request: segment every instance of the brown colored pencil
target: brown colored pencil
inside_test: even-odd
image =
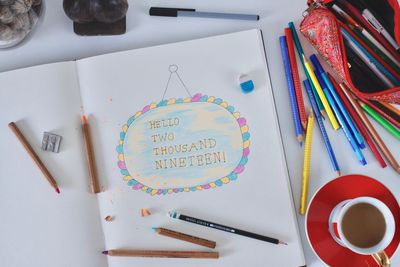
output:
[[[10,122],[8,125],[9,127],[16,136],[17,138],[21,143],[29,155],[39,168],[47,180],[54,189],[59,195],[60,191],[57,184],[55,180],[46,167],[27,140],[17,126],[15,122]]]
[[[349,100],[359,116],[364,125],[365,126],[375,142],[378,146],[386,158],[395,170],[399,173],[400,173],[400,166],[377,132],[366,116],[363,112],[362,109],[355,99],[351,94],[348,88],[344,83],[340,83],[340,86],[343,91],[348,99]]]
[[[156,250],[129,250],[115,249],[111,250],[103,251],[102,253],[109,256],[135,257],[150,257],[173,258],[192,258],[213,259],[219,259],[219,252],[212,252],[190,251],[178,251]]]
[[[91,185],[92,191],[95,195],[96,194],[100,192],[100,188],[97,175],[96,164],[95,159],[92,142],[90,133],[89,124],[87,119],[85,115],[81,115],[82,125],[82,130],[84,139],[86,154],[88,165],[89,173],[91,180]]]
[[[192,243],[211,248],[215,248],[216,246],[216,242],[205,239],[198,237],[175,231],[169,229],[163,228],[153,228],[154,231],[161,235],[173,238]]]

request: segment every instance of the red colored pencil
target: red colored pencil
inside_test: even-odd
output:
[[[303,98],[301,85],[298,71],[295,52],[294,47],[294,43],[292,34],[290,28],[285,28],[285,34],[287,41],[289,58],[295,89],[295,91],[298,107],[300,118],[301,123],[304,130],[306,130],[307,124],[307,117]]]
[[[346,107],[350,115],[357,126],[360,132],[370,147],[375,157],[378,161],[383,169],[387,166],[387,165],[383,158],[382,157],[375,144],[367,132],[360,119],[349,101],[346,97],[333,77],[328,73],[329,78],[331,81],[333,85],[335,90],[338,94],[342,102]]]
[[[359,21],[370,34],[374,36],[374,38],[378,40],[395,58],[399,60],[399,56],[397,52],[382,35],[380,35],[378,31],[369,24],[369,23],[356,8],[347,1],[340,1],[340,2],[351,15]]]

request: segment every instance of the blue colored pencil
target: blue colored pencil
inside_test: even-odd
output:
[[[355,138],[358,145],[361,149],[365,149],[365,145],[364,140],[352,118],[343,104],[340,98],[336,92],[333,85],[330,80],[327,74],[320,63],[316,55],[312,54],[310,57],[310,59],[318,72],[319,72],[325,84],[333,97],[334,101],[337,105],[338,106],[340,111],[351,130],[352,133]]]
[[[325,112],[324,108],[320,99],[316,91],[316,89],[313,83],[312,82],[310,77],[307,71],[304,60],[304,53],[296,30],[293,22],[289,22],[288,25],[291,31],[298,55],[302,64],[304,72],[305,73],[307,78],[310,82],[312,90],[316,100],[318,108],[318,111],[321,115],[324,120],[323,112],[324,113]]]
[[[389,78],[392,83],[396,86],[400,85],[400,81],[392,74],[376,59],[356,40],[343,28],[341,28],[341,31],[345,38],[355,45],[363,54],[367,57],[371,64],[375,65],[378,70],[388,78]],[[357,51],[353,51],[356,52],[357,54]]]
[[[288,50],[287,46],[286,37],[282,35],[279,39],[281,48],[282,57],[284,65],[285,73],[288,86],[289,93],[292,112],[295,129],[295,133],[298,141],[299,141],[300,145],[302,145],[303,139],[303,129],[301,123],[299,114],[298,109],[296,97],[294,83],[291,71]]]
[[[308,80],[304,80],[303,82],[313,110],[315,116],[317,120],[317,123],[321,132],[322,137],[329,156],[334,169],[337,173],[339,176],[340,174],[340,169],[337,162],[334,152],[330,143],[329,138],[326,131],[322,120],[321,117],[318,112],[315,111],[319,109],[317,108],[316,102],[312,93],[310,83]]]
[[[360,162],[362,165],[366,165],[366,161],[351,132],[347,124],[342,116],[342,115],[330,93],[326,88],[325,82],[323,82],[321,77],[319,73],[317,75],[316,73],[317,79],[321,80],[323,84],[320,85],[324,87],[323,88],[324,92],[327,98],[330,105],[334,111],[344,133],[349,143],[357,158]]]

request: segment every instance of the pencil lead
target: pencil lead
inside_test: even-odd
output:
[[[107,255],[108,255],[108,251],[102,251],[102,254]]]
[[[339,170],[337,172],[336,170],[337,176],[341,176],[339,175],[341,174]]]
[[[300,144],[301,146],[304,139],[303,135],[301,134],[300,133],[297,137],[297,139]]]
[[[55,190],[59,195],[60,193],[60,189],[57,187],[56,186]]]
[[[279,244],[288,245],[286,242],[280,241],[279,240]]]

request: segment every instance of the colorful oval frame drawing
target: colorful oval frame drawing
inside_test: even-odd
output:
[[[204,95],[198,93],[191,97],[165,100],[148,105],[128,119],[127,123],[123,125],[118,144],[116,148],[118,155],[118,166],[125,182],[135,190],[140,190],[153,195],[162,195],[181,192],[190,192],[219,187],[237,179],[238,175],[243,172],[249,156],[250,134],[246,120],[234,108],[220,98]]]

